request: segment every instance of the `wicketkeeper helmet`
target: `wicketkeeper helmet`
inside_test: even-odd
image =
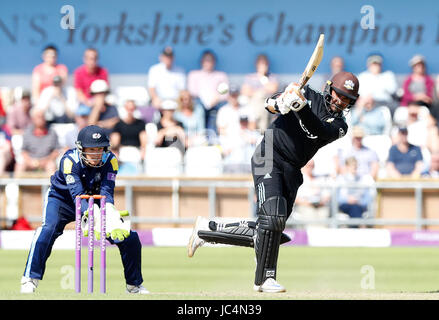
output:
[[[81,159],[83,162],[90,166],[99,167],[103,165],[103,158],[108,152],[110,145],[109,139],[107,135],[104,130],[100,127],[95,125],[91,125],[81,129],[78,135],[77,140],[75,143]],[[91,153],[85,153],[83,148],[97,148],[102,146],[104,149],[101,160],[100,164],[96,165],[92,165],[86,158],[85,155]]]

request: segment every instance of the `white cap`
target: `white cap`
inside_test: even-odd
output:
[[[98,80],[94,80],[90,86],[90,93],[94,94],[99,93],[105,93],[109,92],[109,88],[108,84],[105,80],[99,79]]]
[[[425,63],[425,57],[423,55],[417,54],[418,55],[414,55],[410,60],[409,63],[410,67],[412,67],[417,64],[423,62],[421,63]]]

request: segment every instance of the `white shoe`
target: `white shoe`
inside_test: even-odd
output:
[[[286,290],[283,286],[278,283],[275,279],[271,278],[267,278],[264,283],[260,286],[254,285],[254,290],[256,291],[270,293],[276,293],[285,292]]]
[[[20,293],[35,293],[36,289],[38,285],[39,280],[26,277],[23,276],[21,279],[21,286]]]
[[[198,216],[195,223],[192,233],[187,246],[188,253],[188,257],[193,257],[195,251],[205,243],[205,241],[200,238],[199,239],[198,232],[200,230],[202,230],[202,226],[208,223],[207,219],[206,219],[202,217]]]
[[[126,292],[132,294],[149,294],[150,292],[142,285],[140,285],[136,286],[127,284],[126,287]]]

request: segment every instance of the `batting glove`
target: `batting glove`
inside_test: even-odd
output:
[[[299,85],[295,83],[291,83],[285,90],[279,98],[278,99],[282,100],[277,104],[283,104],[285,108],[286,107],[287,107],[296,112],[301,110],[307,103],[307,101],[303,94],[304,94],[304,90],[299,90]]]

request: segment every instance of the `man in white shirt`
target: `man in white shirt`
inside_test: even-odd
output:
[[[218,112],[216,122],[218,129],[219,135],[222,136],[235,137],[239,132],[241,127],[240,122],[240,117],[247,117],[249,124],[250,129],[255,129],[255,118],[251,111],[249,107],[245,106],[241,106],[238,100],[239,94],[239,89],[233,86],[232,86],[229,91],[228,103],[221,108]]]
[[[219,133],[219,139],[222,150],[224,165],[224,173],[251,173],[251,168],[249,164],[260,135],[255,129],[255,116],[250,107],[246,105],[240,105],[238,100],[239,94],[239,88],[231,86],[229,93],[228,103],[219,110],[217,116],[217,125]]]
[[[39,109],[44,110],[45,114],[45,118],[49,125],[52,123],[68,123],[73,122],[73,113],[68,104],[66,93],[63,87],[62,80],[61,76],[55,76],[53,80],[53,85],[45,88],[41,93],[38,102],[36,106]]]
[[[385,105],[391,109],[392,113],[395,108],[393,96],[397,92],[398,87],[395,75],[392,71],[383,71],[382,69],[383,59],[381,55],[373,54],[368,57],[367,62],[367,70],[360,73],[358,79],[361,84],[359,92],[360,96],[371,95],[375,101],[377,106]]]
[[[151,66],[148,73],[148,91],[151,98],[151,103],[155,108],[159,109],[163,100],[177,100],[181,90],[185,89],[186,85],[186,77],[184,70],[174,65],[174,50],[170,47],[166,47],[159,56],[160,63]]]

